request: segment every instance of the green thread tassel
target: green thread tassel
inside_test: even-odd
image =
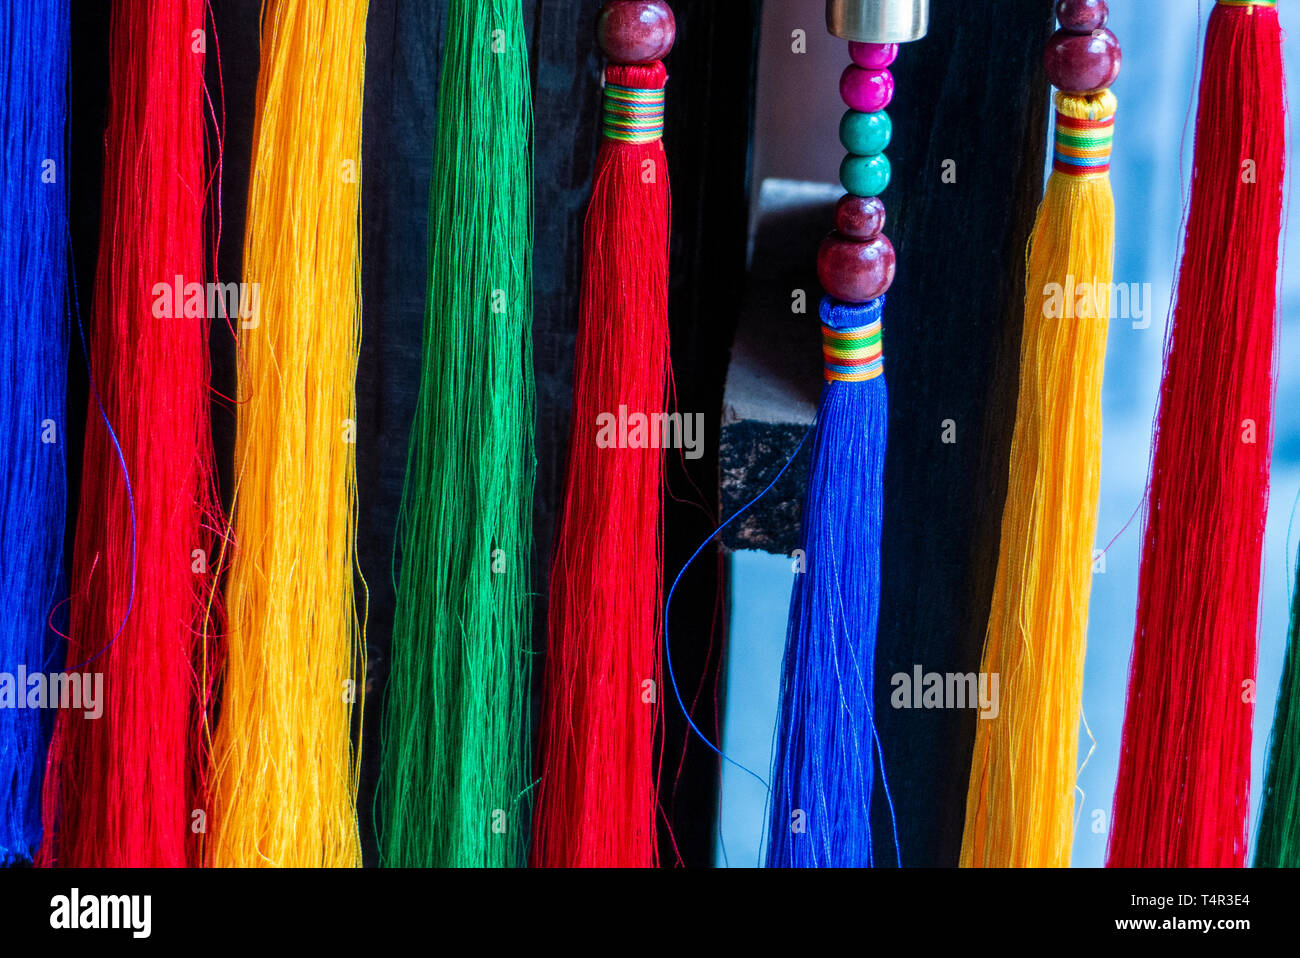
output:
[[[535,473],[531,271],[533,237],[531,107],[526,41],[520,0],[451,0],[448,14],[430,195],[428,277],[422,382],[412,430],[399,526],[397,597],[376,812],[382,864],[401,867],[507,867],[525,864],[529,830],[528,785],[532,506]]]
[[[1292,597],[1287,650],[1271,736],[1254,863],[1254,867],[1300,867],[1300,637],[1300,558],[1298,558],[1296,584]]]

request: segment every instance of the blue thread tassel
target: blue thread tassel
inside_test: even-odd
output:
[[[886,449],[887,391],[883,374],[864,382],[828,381],[824,386],[818,412],[801,534],[805,570],[796,574],[790,610],[770,808],[767,867],[860,867],[873,865],[870,813],[878,747],[873,720],[873,675],[879,605],[883,475]],[[880,319],[884,296],[864,305],[851,306],[826,298],[821,302],[822,323],[835,329],[863,327]]]
[[[66,97],[70,26],[67,0],[0,0],[0,207],[0,446],[4,451],[0,476],[0,863],[9,864],[32,857],[41,838],[40,797],[52,711],[22,707],[28,689],[19,676],[48,671],[59,647],[50,623],[63,591],[62,559],[66,497],[65,406],[68,339],[67,308]]]

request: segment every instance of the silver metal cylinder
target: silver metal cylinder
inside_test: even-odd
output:
[[[929,0],[827,0],[827,27],[833,35],[850,41],[876,43],[899,43],[917,40],[925,36],[928,28]]]

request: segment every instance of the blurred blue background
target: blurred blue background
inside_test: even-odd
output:
[[[1144,495],[1174,269],[1182,238],[1180,224],[1191,165],[1194,94],[1210,0],[1112,0],[1110,26],[1124,46],[1123,70],[1114,90],[1120,102],[1112,176],[1117,212],[1116,283],[1150,284],[1147,325],[1118,319],[1111,323],[1103,401],[1103,459],[1097,548],[1106,548],[1105,571],[1093,577],[1083,708],[1089,731],[1081,729],[1080,819],[1072,865],[1092,868],[1104,864],[1106,831],[1092,828],[1098,814],[1108,820],[1117,769],[1127,675],[1135,616],[1141,518],[1135,515]],[[840,109],[834,82],[844,62],[842,43],[824,34],[822,0],[771,0],[765,6],[759,85],[754,181],[776,177],[834,183],[841,150],[835,129]],[[1283,264],[1280,309],[1276,429],[1270,507],[1264,554],[1252,787],[1252,845],[1267,746],[1285,648],[1296,541],[1288,542],[1288,528],[1300,488],[1300,271]],[[766,778],[770,759],[788,597],[793,576],[788,557],[740,551],[729,558],[731,617],[724,748],[730,757]],[[723,771],[717,864],[751,866],[759,862],[765,789],[746,773],[728,764]],[[822,104],[810,110],[808,87],[783,75],[793,27],[807,30],[808,56],[824,73]],[[1286,40],[1288,90],[1300,90],[1300,4],[1279,4]],[[1292,209],[1289,182],[1282,248],[1300,243],[1300,219]],[[1288,132],[1290,175],[1295,176],[1295,113]]]

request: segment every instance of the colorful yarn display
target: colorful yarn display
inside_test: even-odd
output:
[[[529,582],[532,540],[534,396],[531,330],[532,183],[531,104],[526,39],[519,0],[452,0],[443,50],[436,145],[429,204],[429,269],[422,384],[412,432],[400,533],[401,567],[385,715],[381,789],[377,805],[383,863],[396,866],[516,866],[526,863],[530,808],[522,797],[529,783],[529,689],[532,609]]]
[[[49,623],[64,586],[63,547],[66,489],[66,414],[68,330],[67,255],[67,83],[70,45],[68,0],[3,0],[0,5],[0,134],[0,268],[0,443],[7,452],[0,474],[0,673],[16,678],[8,694],[0,689],[0,865],[33,858],[41,837],[40,800],[49,727],[41,710],[19,707],[29,688],[18,676],[33,675],[61,665],[56,636]]]
[[[835,224],[816,250],[822,377],[814,423],[801,440],[786,363],[771,364],[770,299],[803,312],[807,283],[783,281],[781,233],[803,221],[817,184],[765,182],[757,218],[745,216],[746,126],[761,112],[741,95],[761,49],[756,2],[741,19],[678,7],[698,104],[674,114],[674,133],[698,125],[700,151],[676,156],[678,236],[664,140],[668,74],[678,24],[668,0],[601,0],[601,114],[566,126],[533,98],[596,78],[567,26],[590,22],[596,6],[469,0],[370,10],[370,0],[268,0],[234,15],[207,0],[119,0],[84,18],[69,0],[0,1],[0,868],[637,867],[760,859],[766,868],[854,868],[903,863],[951,862],[963,783],[962,868],[1068,868],[1081,817],[1079,741],[1102,471],[1102,400],[1111,311],[1150,299],[1146,283],[1114,285],[1117,221],[1111,178],[1122,54],[1106,0],[1059,0],[1043,59],[1054,108],[1052,169],[1038,205],[1046,102],[1023,81],[1028,121],[960,173],[944,162],[924,217],[888,217],[906,264],[929,242],[928,283],[979,273],[935,238],[934,210],[971,200],[954,218],[983,250],[1028,238],[991,299],[1027,285],[992,339],[958,309],[905,350],[896,251],[885,231],[893,136],[912,142],[925,105],[950,99],[995,30],[966,4],[944,27],[961,62],[894,101],[899,48],[927,35],[929,0],[826,0],[828,31],[847,45]],[[1212,0],[1198,85],[1193,162],[1143,508],[1138,594],[1117,777],[1105,848],[1108,867],[1217,868],[1247,865],[1262,565],[1275,426],[1287,122],[1283,42],[1276,0]],[[727,544],[791,549],[786,474],[808,461],[779,681],[735,665],[722,703],[713,644],[669,649],[667,603],[716,627],[726,604],[686,572],[724,528],[750,523]],[[1300,867],[1300,552],[1252,861],[1257,868]],[[956,442],[957,417],[917,440],[906,433],[976,408],[947,485],[1007,485],[1005,498],[916,525],[893,512],[943,485],[931,476],[900,497],[919,452]],[[253,104],[247,196],[223,188],[226,94],[215,41],[230,24],[260,45],[237,86]],[[762,664],[763,586],[780,557],[738,561],[728,632]],[[60,913],[101,929],[146,915],[149,898],[72,890]],[[739,503],[665,590],[663,560],[713,506],[677,527],[696,499]],[[931,761],[900,746],[925,729],[961,725],[959,710],[979,691],[972,748]],[[961,391],[931,389],[951,363],[915,365],[919,345],[949,345],[990,344]],[[564,336],[574,334],[572,404],[561,494],[552,439]],[[968,669],[984,626],[979,672],[927,672],[907,642],[946,633]],[[392,594],[376,598],[373,621],[393,620],[392,644],[367,648],[370,558],[392,546]],[[670,345],[701,357],[703,414],[678,412]],[[720,500],[677,487],[665,452],[719,466]],[[988,61],[1032,75],[1049,6],[1018,13],[1034,35]],[[1191,929],[1165,899],[1133,895],[1121,924]],[[222,215],[245,203],[239,280],[218,273]],[[768,791],[760,824],[736,844],[754,793],[710,784],[724,762]],[[924,151],[933,160],[968,144],[973,128],[945,108]],[[893,559],[913,572],[947,564],[975,575],[914,596]],[[229,374],[237,386],[214,392],[211,339],[232,331]],[[103,176],[77,179],[77,144],[103,134]],[[228,397],[234,449],[216,458],[211,403]],[[403,341],[363,353],[362,272],[376,328]],[[683,350],[692,309],[726,325]],[[776,714],[754,753],[749,731],[764,691]],[[1015,426],[1007,431],[1009,361],[1020,331]],[[423,281],[418,387],[408,319]],[[594,154],[577,280],[575,213]],[[1239,907],[1237,889],[1212,889],[1195,908]],[[534,555],[535,508],[555,537],[549,555]],[[427,195],[411,205],[411,172],[431,158]],[[880,678],[914,666],[903,697],[877,687]],[[711,751],[676,757],[679,724]],[[723,407],[719,447],[694,425]],[[768,275],[741,296],[717,278]],[[892,309],[890,382],[884,364],[886,304]],[[367,694],[379,692],[383,712],[364,721]],[[386,136],[401,156],[370,161]],[[554,308],[578,298],[567,326]],[[1125,132],[1142,103],[1125,99]],[[746,225],[758,252],[745,267]]]
[[[1241,866],[1246,856],[1259,580],[1271,453],[1276,288],[1284,170],[1285,120],[1281,36],[1274,3],[1220,1],[1210,15],[1200,89],[1190,206],[1173,320],[1167,341],[1140,574],[1136,632],[1108,857],[1108,865],[1156,867]]]
[[[655,418],[665,409],[669,369],[667,300],[670,199],[668,169],[661,137],[666,70],[660,59],[672,49],[676,25],[670,8],[658,0],[618,0],[603,7],[597,37],[610,62],[606,70],[602,139],[586,218],[582,286],[575,357],[573,407],[564,496],[550,576],[549,632],[540,720],[539,773],[530,862],[538,866],[654,866],[656,862],[656,742],[661,714],[662,572],[661,496],[664,452],[649,442],[621,442],[601,421],[631,413]]]
[[[1266,776],[1263,792],[1254,861],[1254,867],[1300,868],[1300,565],[1297,566],[1297,583],[1293,588],[1286,656],[1270,739]]]
[[[215,492],[209,416],[208,316],[175,301],[172,288],[207,280],[205,205],[213,178],[206,166],[204,52],[205,3],[201,0],[118,4],[112,8],[100,244],[89,333],[90,398],[70,590],[67,668],[84,682],[102,683],[101,713],[63,708],[58,711],[43,796],[46,839],[39,861],[47,865],[115,867],[197,865],[201,838],[195,813],[205,808],[203,730],[211,703],[209,667],[218,660],[219,611],[214,604],[214,532],[224,525]]]
[[[261,57],[244,249],[244,281],[261,290],[259,314],[241,322],[231,569],[228,582],[229,652],[214,750],[213,823],[209,860],[216,866],[356,866],[362,864],[356,801],[359,754],[350,737],[365,700],[364,608],[358,610],[354,588],[357,510],[355,381],[361,332],[359,216],[366,0],[340,0],[323,6],[307,0],[272,0],[263,6]]]
[[[843,72],[839,90],[849,109],[840,123],[841,140],[849,152],[840,167],[845,194],[835,208],[836,229],[822,243],[817,256],[817,274],[828,295],[820,302],[825,380],[817,414],[807,492],[804,500],[799,557],[790,607],[776,736],[766,862],[768,867],[864,867],[877,863],[870,822],[877,760],[883,768],[873,713],[874,665],[880,596],[880,556],[888,408],[882,345],[882,318],[886,292],[895,277],[895,253],[883,230],[886,211],[878,196],[889,184],[890,166],[884,154],[893,130],[886,112],[895,90],[889,67],[899,53],[895,39],[917,39],[925,33],[923,21],[912,34],[895,38],[843,24],[852,62]],[[836,3],[828,8],[828,24],[837,29]],[[899,858],[895,835],[889,858]]]
[[[1061,0],[1056,9],[1061,26],[1047,46],[1047,73],[1057,92],[1054,164],[1029,245],[1017,409],[996,577],[980,671],[1000,676],[1001,704],[997,717],[977,721],[960,863],[965,867],[1065,867],[1069,864],[1075,821],[1074,804],[1087,625],[1100,478],[1101,442],[1101,396],[1114,254],[1115,210],[1108,174],[1117,101],[1108,88],[1118,76],[1121,49],[1106,25],[1108,5]]]

